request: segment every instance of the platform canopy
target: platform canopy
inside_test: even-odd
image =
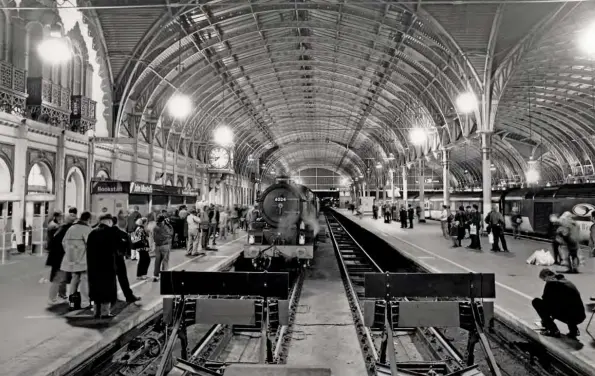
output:
[[[89,21],[102,32],[96,43],[108,65],[108,74],[115,90],[114,99],[117,132],[127,137],[133,135],[164,145],[172,151],[202,159],[213,130],[222,124],[232,128],[235,136],[235,168],[238,173],[250,173],[258,163],[261,173],[293,174],[304,168],[331,167],[346,177],[377,176],[382,182],[390,169],[425,159],[427,172],[440,177],[440,149],[450,149],[452,182],[461,185],[476,185],[481,179],[480,131],[492,133],[493,181],[524,180],[530,163],[538,163],[544,182],[559,183],[570,177],[593,175],[595,106],[594,66],[595,32],[589,34],[595,19],[595,3],[588,1],[457,1],[423,0],[412,1],[234,0],[143,0],[122,3],[109,0],[78,1],[96,7],[84,10]],[[167,102],[176,93],[190,96],[193,109],[184,119],[173,119],[167,111]],[[478,103],[465,114],[474,96]]]

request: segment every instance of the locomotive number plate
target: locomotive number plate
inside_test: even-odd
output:
[[[287,198],[283,197],[277,197],[273,200],[276,202],[286,202],[287,200]]]

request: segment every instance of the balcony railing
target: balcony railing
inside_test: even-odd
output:
[[[77,132],[84,133],[88,130],[93,128],[96,121],[96,102],[82,95],[73,95],[71,98],[71,115],[70,120],[71,130]]]
[[[0,110],[9,113],[20,115],[24,115],[25,103],[27,97],[26,90],[26,72],[11,65],[5,62],[0,62]]]
[[[78,95],[72,95],[71,98],[71,117],[81,117],[86,119],[96,121],[96,102],[84,96]]]
[[[27,103],[33,105],[50,105],[58,110],[70,112],[70,90],[43,78],[27,78],[27,90],[29,95]]]
[[[34,120],[46,123],[76,132],[86,133],[88,129],[93,129],[96,122],[96,102],[82,95],[71,95],[70,90],[43,78],[37,77],[26,78],[26,71],[14,67],[10,64],[0,61],[0,111],[28,117]]]
[[[32,118],[36,120],[65,128],[70,128],[70,90],[43,78],[36,77],[32,78],[27,78],[27,90],[29,95],[27,99],[27,107]]]

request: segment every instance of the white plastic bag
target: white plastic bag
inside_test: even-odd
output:
[[[494,242],[494,237],[492,232],[491,231],[488,235],[488,239],[490,244],[493,244]]]
[[[470,235],[477,235],[477,229],[476,225],[472,224],[471,223],[469,231]]]
[[[554,264],[554,258],[550,252],[542,249],[541,250],[537,250],[528,258],[526,262],[529,264],[540,266],[549,266]]]

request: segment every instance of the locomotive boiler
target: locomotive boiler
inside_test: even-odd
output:
[[[317,234],[319,230],[318,219],[319,204],[316,196],[307,187],[289,182],[279,182],[267,188],[260,196],[248,233],[247,242],[244,246],[244,258],[251,259],[253,267],[258,270],[268,270],[273,263],[308,265],[313,257]]]

